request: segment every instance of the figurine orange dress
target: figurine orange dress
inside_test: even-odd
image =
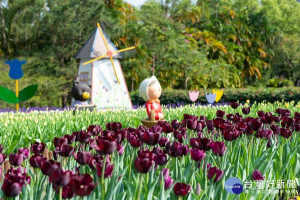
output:
[[[159,98],[161,94],[161,88],[160,84],[155,76],[150,77],[150,78],[143,80],[139,87],[139,91],[140,95],[146,102],[146,110],[149,117],[150,119],[151,117],[151,111],[154,110],[155,112],[155,120],[159,120],[163,119],[164,115],[160,104]]]

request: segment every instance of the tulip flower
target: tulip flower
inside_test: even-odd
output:
[[[141,146],[142,144],[142,143],[138,137],[135,135],[131,134],[127,136],[127,140],[130,144],[131,146],[137,148]]]
[[[191,190],[191,186],[184,183],[181,183],[177,182],[174,186],[173,190],[175,195],[178,196],[186,196]]]
[[[123,145],[119,144],[117,146],[117,150],[119,154],[119,155],[123,155],[125,147]]]
[[[289,138],[292,134],[293,133],[290,129],[284,128],[280,128],[280,135],[286,138]]]
[[[250,107],[246,107],[242,108],[242,110],[243,114],[248,115],[250,112]]]
[[[114,165],[109,162],[106,162],[105,166],[104,177],[107,178],[112,176],[112,172],[113,172]],[[100,179],[102,176],[103,162],[96,164],[97,171],[97,175]]]
[[[63,145],[56,148],[57,151],[59,155],[63,157],[67,157],[71,156],[74,152],[74,147],[71,146],[67,144],[65,145]]]
[[[224,142],[220,142],[218,141],[216,142],[212,142],[211,141],[210,146],[212,150],[216,155],[220,156],[220,157],[224,155],[227,149],[227,147],[226,147]]]
[[[34,168],[40,168],[42,163],[42,159],[47,157],[43,156],[45,155],[36,154],[34,155],[31,157],[30,157],[29,161],[30,165]]]
[[[27,148],[19,148],[18,150],[18,154],[23,154],[23,158],[25,159],[29,158],[30,152],[31,151]]]
[[[54,143],[55,148],[56,147],[64,145],[67,145],[68,143],[68,139],[66,138],[58,138],[56,137],[53,139]]]
[[[42,143],[34,142],[36,143],[31,144],[31,148],[30,150],[35,154],[42,154],[45,149],[45,145],[42,141]]]
[[[110,123],[106,123],[106,126],[108,130],[112,131],[116,131],[121,129],[122,128],[122,124],[118,122],[114,122]]]
[[[263,129],[265,130],[260,130],[256,133],[255,137],[267,139],[267,140],[271,138],[273,134],[273,131],[269,129]]]
[[[171,124],[173,128],[173,129],[177,130],[179,128],[180,124],[178,120],[172,120]]]
[[[91,152],[87,152],[83,151],[84,152],[78,152],[73,155],[76,161],[81,165],[85,165],[89,164],[90,161],[92,157],[92,153]]]
[[[168,168],[164,168],[162,171],[163,176],[164,180],[164,187],[165,189],[169,189],[172,185],[173,184],[173,180],[169,175],[169,170]]]
[[[160,138],[160,140],[158,142],[159,146],[161,147],[165,147],[166,145],[169,141],[169,139],[164,137]]]
[[[100,154],[102,155],[106,154],[104,155],[112,154],[116,148],[117,146],[117,142],[116,144],[115,138],[111,137],[103,136],[99,137],[97,137],[97,139],[93,141],[90,145],[93,148]]]
[[[255,131],[256,131],[260,130],[263,126],[263,124],[260,119],[258,119],[254,118],[250,123],[251,128]]]
[[[72,135],[64,135],[63,139],[64,138],[66,138],[68,142],[68,144],[70,144],[74,143],[74,142],[76,139],[76,135],[74,134],[70,134]]]
[[[98,125],[90,125],[87,130],[87,131],[92,133],[93,136],[95,136],[99,135],[102,130],[102,127]]]
[[[214,182],[218,182],[222,177],[224,173],[221,169],[219,169],[216,167],[209,167],[207,174],[207,176],[209,180],[213,178],[215,175]]]
[[[41,170],[44,175],[51,176],[52,172],[56,170],[57,168],[61,168],[61,166],[59,162],[56,162],[52,160],[47,161],[46,157],[45,159],[44,157],[41,162]]]
[[[158,165],[163,165],[167,163],[168,162],[166,154],[161,150],[160,150],[154,154],[156,154],[156,156],[154,158],[155,163]]]
[[[295,131],[300,132],[300,123],[298,123],[294,125],[294,127]]]
[[[265,179],[264,175],[263,177],[262,174],[262,173],[256,169],[256,171],[255,169],[253,173],[252,174],[252,178],[257,181],[260,181]]]
[[[225,114],[225,111],[219,110],[217,110],[216,115],[218,117],[223,118]]]
[[[76,135],[76,141],[79,141],[81,143],[87,143],[91,140],[92,134],[91,132],[87,132],[80,130],[82,131],[79,131]]]
[[[9,157],[9,161],[11,165],[15,166],[19,166],[23,163],[24,157],[25,156],[21,153],[22,154],[17,153],[15,154],[10,154]]]
[[[265,112],[263,111],[258,111],[257,114],[260,118],[261,117],[265,115]]]
[[[191,151],[191,156],[192,160],[197,161],[201,161],[205,158],[206,154],[204,151],[196,148],[193,148]]]
[[[2,164],[6,158],[7,156],[4,154],[0,153],[0,165],[2,165]]]
[[[123,143],[121,142],[126,138],[127,134],[127,130],[123,129],[122,130],[118,130],[114,132],[113,136],[115,137],[117,144]]]
[[[147,144],[153,146],[157,144],[159,139],[160,139],[161,136],[159,132],[154,132],[146,131],[142,136],[141,138],[143,142],[144,141]]]
[[[230,106],[234,109],[238,108],[240,104],[237,102],[230,102]]]
[[[72,172],[68,170],[69,171],[64,171],[60,168],[56,168],[56,169],[52,171],[50,177],[49,175],[50,181],[51,182],[56,185],[62,187],[68,184],[69,183],[71,178]]]
[[[155,155],[151,152],[146,150],[144,151],[139,151],[138,156],[135,160],[134,162],[134,166],[137,172],[138,171],[140,173],[147,173],[149,172],[151,168],[154,163],[154,157]]]
[[[0,143],[0,153],[2,153],[3,149],[3,147]]]
[[[5,178],[1,188],[6,197],[15,197],[19,195],[22,190],[22,187],[25,186],[26,182],[29,184],[30,184],[30,178],[26,173],[26,169],[20,167],[16,169],[10,168],[7,172],[5,176]]]
[[[71,176],[71,179],[69,185],[72,189],[73,193],[74,193],[79,196],[86,196],[90,195],[92,191],[93,191],[97,184],[98,183],[93,183],[93,181],[92,177],[88,174],[83,174],[81,175],[75,175]]]
[[[223,136],[226,141],[232,141],[239,137],[241,133],[237,130],[235,129],[231,130],[227,130],[223,132]]]
[[[187,128],[191,130],[195,130],[197,126],[197,121],[192,119],[187,119],[186,122]]]
[[[173,141],[172,146],[169,141],[167,144],[165,150],[168,154],[169,155],[172,157],[179,157],[183,155],[183,154],[182,150],[183,152],[182,145],[180,143],[175,141],[174,143]]]
[[[94,170],[96,169],[96,165],[102,162],[103,162],[104,159],[103,156],[98,155],[94,155],[90,160],[88,164],[91,169]],[[109,157],[107,157],[107,161],[105,162],[110,162]]]

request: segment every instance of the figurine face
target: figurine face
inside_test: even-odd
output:
[[[161,94],[161,87],[159,83],[157,82],[153,83],[155,84],[150,84],[147,89],[148,95],[151,100],[155,100],[159,98]]]

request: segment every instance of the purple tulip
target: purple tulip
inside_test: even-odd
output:
[[[6,158],[8,156],[4,155],[6,154],[0,153],[0,165],[2,165],[2,164]]]
[[[9,161],[11,165],[15,166],[19,166],[23,163],[24,157],[25,156],[21,153],[22,154],[17,153],[15,154],[10,154],[9,157]]]
[[[271,131],[272,130],[275,135],[279,134],[280,132],[280,127],[277,125],[274,124],[270,126]]]
[[[234,109],[238,108],[240,104],[237,102],[230,102],[230,106]]]
[[[72,189],[73,193],[79,196],[86,196],[90,195],[92,191],[93,191],[97,184],[98,183],[93,183],[93,181],[92,177],[88,174],[83,174],[81,175],[75,175],[71,176],[71,181],[70,179],[69,185]]]
[[[269,139],[272,137],[273,133],[273,131],[269,129],[265,129],[263,130],[259,130],[256,134],[255,136],[259,138],[263,138],[268,140]]]
[[[188,119],[187,121],[186,119],[186,124],[188,129],[193,130],[195,130],[197,126],[197,121],[191,120],[193,119]]]
[[[65,145],[63,145],[56,148],[57,151],[59,155],[63,157],[67,157],[71,156],[74,152],[74,147],[71,146],[67,144]]]
[[[250,107],[246,107],[242,108],[242,110],[243,114],[248,115],[250,112]]]
[[[61,166],[59,162],[56,162],[52,160],[47,161],[46,157],[45,159],[44,157],[41,162],[41,170],[44,175],[51,176],[52,172],[56,170],[57,168],[61,168]]]
[[[174,186],[173,190],[175,195],[178,196],[186,196],[191,190],[191,186],[187,184],[183,183],[181,183],[177,182]]]
[[[64,145],[67,145],[68,143],[68,139],[66,138],[58,138],[56,137],[53,139],[54,143],[55,148],[56,147]]]
[[[252,175],[252,178],[257,181],[260,181],[265,179],[264,175],[263,177],[262,174],[260,171],[256,170],[255,169]]]
[[[92,153],[91,152],[87,152],[83,151],[84,152],[77,152],[77,154],[73,154],[74,157],[77,162],[81,165],[85,165],[89,164],[90,161],[92,157]]]
[[[60,168],[57,168],[53,171],[52,171],[51,175],[48,177],[50,178],[50,182],[51,182],[56,185],[62,187],[68,184],[69,183],[71,178],[72,172],[68,170],[69,171],[64,171]]]
[[[153,146],[157,144],[161,136],[159,132],[153,132],[147,131],[142,135],[141,140],[143,141],[147,144]]]
[[[151,168],[154,163],[154,157],[155,155],[150,151],[144,150],[140,150],[138,153],[138,157],[135,159],[134,164],[135,169],[140,173],[147,173],[149,172]]]
[[[36,155],[31,156],[29,160],[30,165],[34,168],[40,168],[42,163],[42,159],[47,157],[44,156],[39,154],[34,154]]]
[[[117,146],[117,150],[119,155],[123,155],[125,148],[123,145],[119,144]]]
[[[211,141],[210,146],[212,150],[216,155],[220,156],[220,157],[224,155],[227,149],[227,147],[226,147],[224,142],[220,142],[218,141],[216,142],[212,142]]]
[[[289,138],[292,134],[293,133],[290,129],[284,128],[280,128],[280,134],[282,137]]]
[[[156,152],[155,151],[156,156],[154,158],[155,163],[158,165],[163,165],[167,163],[168,162],[166,154],[161,150],[160,150]]]
[[[98,137],[89,145],[93,148],[100,154],[102,155],[106,154],[104,155],[112,154],[115,150],[117,146],[117,144],[115,140],[115,138],[106,136],[100,136],[102,137]]]
[[[108,130],[112,131],[116,131],[121,129],[122,128],[122,124],[118,122],[113,122],[109,123],[106,123],[106,126]]]
[[[174,120],[171,122],[171,126],[172,124],[173,129],[177,130],[179,128],[180,124],[178,120]]]
[[[169,189],[172,185],[173,184],[173,180],[169,175],[169,170],[168,168],[164,168],[162,171],[164,180],[164,187],[165,189]]]
[[[93,136],[95,136],[99,135],[102,130],[102,127],[98,125],[90,125],[87,130],[89,131],[87,132],[91,132]]]
[[[234,129],[232,130],[226,130],[223,132],[223,136],[226,141],[232,141],[238,138],[240,135],[241,134],[238,130]]]
[[[64,135],[63,139],[64,138],[66,138],[68,142],[68,144],[70,144],[74,143],[76,139],[76,135],[74,134],[70,134],[72,135]]]
[[[196,148],[193,148],[191,151],[191,156],[192,160],[197,161],[201,161],[205,158],[206,154],[204,151]]]
[[[207,176],[209,180],[213,178],[215,174],[214,182],[218,182],[222,177],[224,173],[221,169],[219,169],[216,167],[211,167],[208,169]]]
[[[217,110],[216,115],[217,117],[222,118],[224,117],[225,113],[225,111],[219,110]]]
[[[34,154],[38,154],[43,153],[43,152],[45,149],[45,145],[42,141],[42,143],[34,142],[36,143],[31,144],[31,149],[30,149]]]
[[[30,154],[30,150],[27,148],[19,148],[18,150],[18,154],[23,154],[23,158],[26,159],[28,159]]]

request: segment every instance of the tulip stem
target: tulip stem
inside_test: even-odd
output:
[[[59,190],[59,200],[62,200],[62,187],[60,187]]]
[[[136,198],[135,196],[135,200],[139,200],[140,199],[140,195],[142,190],[143,184],[143,174],[140,174],[140,180],[138,192]]]
[[[104,178],[105,174],[105,170],[106,164],[107,155],[104,155],[104,159],[102,168],[101,181],[101,196],[102,200],[104,200],[105,196],[105,176]]]
[[[183,200],[183,197],[182,196],[178,196],[178,200]]]

